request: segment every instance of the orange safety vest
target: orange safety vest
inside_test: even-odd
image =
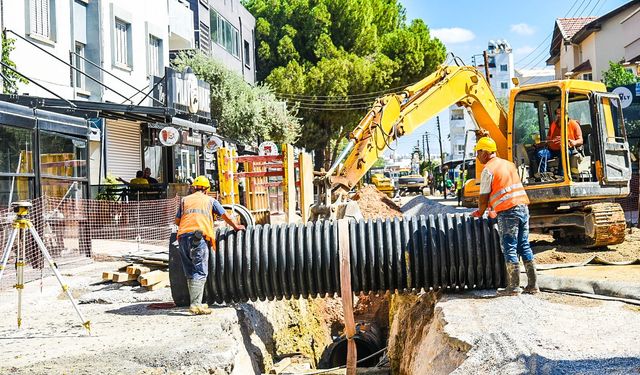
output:
[[[493,157],[485,166],[493,176],[491,187],[491,193],[489,199],[489,206],[498,213],[504,211],[521,204],[527,205],[530,203],[514,164],[507,160],[502,159],[498,157]]]
[[[195,232],[197,230],[202,231],[204,238],[213,246],[215,246],[213,204],[213,198],[206,195],[201,192],[196,192],[181,199],[181,214],[177,236],[179,237],[183,234]]]
[[[578,122],[574,120],[570,120],[567,127],[567,131],[568,139],[575,140],[577,139],[576,134],[576,127],[580,128]],[[549,132],[548,139],[551,139],[557,136],[560,136],[560,128],[554,120],[550,126]],[[556,146],[550,143],[549,148],[553,150],[560,150],[559,145],[556,149]],[[559,134],[554,134],[557,132]]]

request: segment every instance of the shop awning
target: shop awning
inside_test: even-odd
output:
[[[184,128],[196,130],[205,133],[212,133],[210,134],[216,133],[216,128],[213,126],[194,122],[176,117],[172,117],[171,122],[174,125],[179,126]]]

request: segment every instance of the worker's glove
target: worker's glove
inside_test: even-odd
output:
[[[473,217],[481,217],[481,214],[479,210],[476,210],[472,212],[471,215]]]

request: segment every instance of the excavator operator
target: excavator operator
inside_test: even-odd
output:
[[[544,173],[548,172],[548,161],[552,158],[560,158],[561,154],[561,136],[560,121],[562,113],[559,106],[555,111],[555,116],[554,120],[550,125],[547,141],[538,144],[537,147],[541,147],[536,151],[536,160],[538,163],[538,169],[540,173]],[[567,133],[569,153],[570,156],[578,152],[575,148],[582,146],[584,141],[579,123],[575,120],[570,119],[567,126]],[[564,173],[561,161],[558,164],[558,175],[563,177]]]

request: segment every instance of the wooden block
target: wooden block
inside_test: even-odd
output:
[[[169,278],[169,272],[161,270],[156,270],[139,276],[139,281],[142,286],[147,286],[155,284],[161,281]]]
[[[102,275],[102,280],[107,280],[111,281],[113,278],[114,272],[103,272]]]
[[[130,263],[126,265],[119,268],[118,267],[118,272],[126,272],[127,267],[131,266],[134,264]]]
[[[136,275],[131,275],[125,272],[119,272],[113,274],[112,281],[117,282],[124,282],[129,281],[136,280]]]
[[[156,290],[161,289],[169,285],[169,280],[168,278],[166,279],[161,281],[155,284],[145,286],[145,287],[148,291],[152,291]]]
[[[151,271],[150,267],[148,267],[140,265],[134,265],[127,267],[127,269],[126,270],[128,274],[139,276],[139,275],[147,273]]]

